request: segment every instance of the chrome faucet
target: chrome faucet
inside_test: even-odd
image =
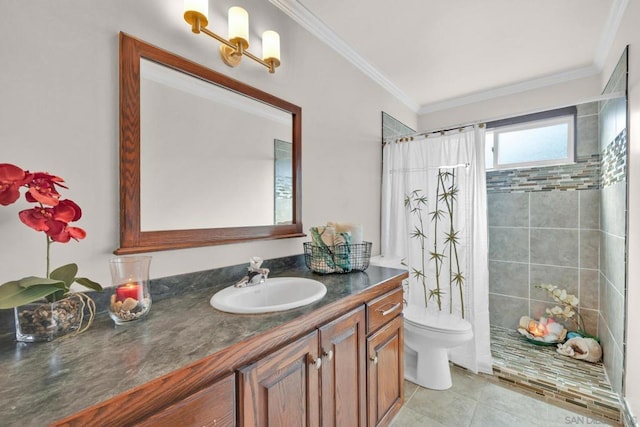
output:
[[[270,271],[268,268],[260,268],[263,261],[260,257],[252,257],[249,261],[248,274],[235,284],[235,287],[243,287],[256,285],[267,282],[268,275]]]

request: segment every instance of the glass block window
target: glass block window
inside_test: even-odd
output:
[[[504,169],[565,164],[574,163],[576,150],[575,125],[576,118],[575,109],[562,109],[548,112],[525,116],[488,123],[486,135],[486,169]]]

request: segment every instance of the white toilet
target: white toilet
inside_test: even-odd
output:
[[[472,325],[467,321],[459,317],[438,310],[428,311],[424,306],[410,305],[403,308],[404,322],[405,378],[410,381],[429,389],[442,390],[450,388],[452,384],[447,352],[451,348],[464,344],[473,338]],[[400,258],[377,256],[372,258],[370,264],[380,266],[408,270]],[[406,300],[408,288],[407,284],[403,285]]]
[[[404,317],[405,363],[405,378],[412,382],[429,389],[444,390],[451,387],[452,383],[447,351],[451,348],[456,347],[465,343],[473,338],[472,325],[466,320],[441,311],[427,311],[424,307],[416,306],[406,306],[403,311]]]

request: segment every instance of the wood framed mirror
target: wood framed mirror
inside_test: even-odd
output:
[[[126,254],[225,244],[254,240],[298,237],[303,236],[301,216],[301,108],[286,101],[123,33],[120,34],[120,247],[113,253]]]

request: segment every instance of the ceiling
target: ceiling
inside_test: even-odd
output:
[[[379,0],[270,0],[278,7],[357,66],[416,112],[425,113],[490,98],[593,75],[600,72],[628,0],[403,0],[399,1]]]

